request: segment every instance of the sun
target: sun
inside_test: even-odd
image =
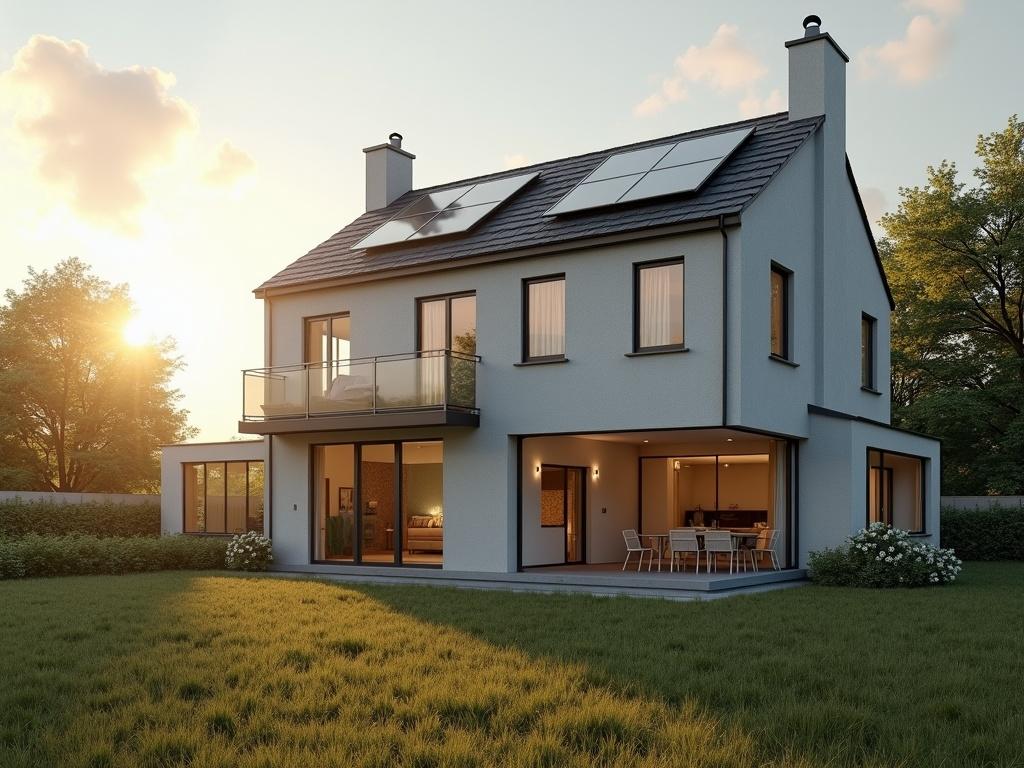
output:
[[[122,336],[125,343],[131,346],[142,346],[152,341],[154,337],[153,331],[147,325],[141,317],[137,315],[130,318],[124,326],[122,330]]]

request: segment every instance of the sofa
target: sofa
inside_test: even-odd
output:
[[[406,549],[410,552],[443,552],[443,517],[428,515],[413,515],[408,518],[406,526]]]

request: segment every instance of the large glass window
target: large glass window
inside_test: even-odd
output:
[[[186,533],[204,533],[231,534],[255,531],[262,533],[264,529],[264,510],[263,487],[264,468],[262,461],[235,461],[184,464],[184,529]]]
[[[325,445],[315,446],[313,451],[314,559],[320,561],[336,561],[386,565],[404,564],[441,565],[443,557],[444,527],[443,500],[443,444],[440,440],[426,441]]]
[[[523,361],[551,361],[563,359],[565,355],[565,280],[564,275],[533,279],[525,281],[524,297],[525,301],[524,314],[525,320]]]
[[[871,449],[868,453],[867,486],[867,523],[880,522],[913,533],[924,533],[924,458]]]
[[[876,319],[863,313],[861,323],[861,386],[866,389],[875,390],[875,337]]]
[[[635,265],[635,312],[634,351],[682,349],[684,342],[684,265],[681,259],[670,263],[646,264]]]
[[[585,472],[585,468],[549,465],[543,465],[541,469],[541,527],[564,528],[564,562],[569,563],[581,562],[583,557]]]
[[[419,300],[419,350],[423,351],[447,349],[468,354],[476,354],[476,296],[472,294],[463,294]]]
[[[770,351],[773,356],[789,360],[790,355],[789,326],[789,297],[790,273],[780,266],[773,264],[771,269],[770,288]]]

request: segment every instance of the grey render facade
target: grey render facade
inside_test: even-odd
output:
[[[421,195],[465,183],[411,190],[412,157],[396,143],[367,149],[367,213],[256,289],[265,309],[263,377],[309,375],[309,319],[344,318],[346,356],[353,361],[409,352],[410,366],[422,365],[422,301],[451,296],[475,296],[475,400],[469,409],[443,402],[424,409],[321,409],[314,413],[275,413],[265,392],[246,405],[240,431],[265,437],[266,477],[264,531],[272,537],[278,566],[440,565],[446,570],[510,573],[541,564],[621,562],[623,528],[653,532],[710,518],[754,520],[779,531],[776,548],[785,566],[803,567],[809,552],[841,541],[873,519],[885,519],[937,544],[940,458],[937,440],[890,428],[889,337],[891,298],[845,150],[845,53],[813,25],[805,37],[787,43],[790,60],[789,112],[482,177],[486,180],[537,172],[537,178],[469,233],[390,248],[355,250],[351,246]],[[558,217],[543,214],[610,154],[749,125],[755,132],[697,193]],[[649,354],[636,350],[637,269],[661,263],[682,263],[683,345]],[[534,365],[523,355],[529,281],[564,276],[564,357]],[[785,354],[772,354],[773,272],[785,281]],[[420,551],[410,536],[412,517],[443,519],[443,546]],[[697,503],[681,476],[714,466],[714,502]],[[396,467],[387,491],[394,503],[371,499],[369,473],[388,461]],[[184,489],[164,509],[164,530],[188,530]],[[418,481],[413,450],[436,453],[437,479]],[[573,523],[546,509],[555,477],[560,503],[577,505]],[[338,513],[354,515],[341,550],[327,529]],[[761,480],[726,478],[747,463],[758,463]],[[414,501],[408,490],[418,483],[436,496]],[[391,547],[395,556],[369,558],[371,527],[374,552]],[[189,463],[184,459],[164,474],[173,481]],[[333,470],[333,456],[353,469]]]

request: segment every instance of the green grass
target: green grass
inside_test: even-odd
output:
[[[310,581],[188,573],[78,577],[0,583],[0,764],[8,766],[427,766],[935,766],[1024,766],[1024,563],[967,563],[962,581],[948,587],[908,591],[868,591],[811,587],[696,604],[573,596],[521,595],[411,587],[353,587]]]

